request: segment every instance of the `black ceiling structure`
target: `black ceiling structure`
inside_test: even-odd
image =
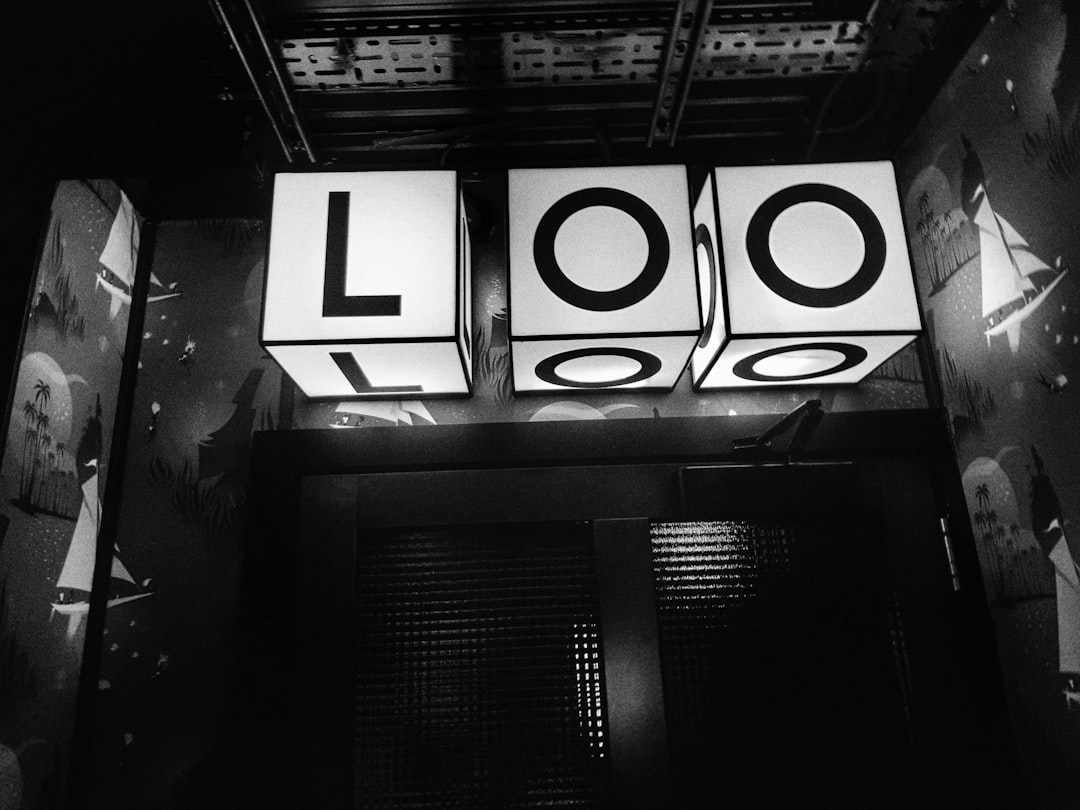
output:
[[[272,173],[281,170],[444,167],[470,171],[476,194],[495,193],[490,172],[516,166],[683,163],[695,166],[891,158],[993,11],[997,0],[356,0],[205,0],[153,4],[140,0],[102,0],[94,3],[24,4],[6,39],[5,159],[0,162],[0,246],[14,267],[32,267],[55,180],[76,177],[117,178],[140,210],[153,219],[265,216]],[[3,378],[7,380],[29,290],[29,277],[12,279],[2,318],[4,333]]]
[[[247,0],[213,0],[227,24],[261,26],[292,109],[282,119],[282,144],[294,162],[460,164],[577,162],[587,155],[601,163],[653,161],[737,163],[829,157],[879,157],[890,153],[918,107],[918,91],[939,85],[958,55],[955,39],[975,36],[979,16],[969,4],[955,0],[845,0],[775,2],[550,0],[542,2],[365,3],[350,9],[309,0],[266,0],[258,10]]]
[[[12,63],[30,68],[34,80],[15,87],[17,157],[2,170],[7,174],[128,176],[197,167],[448,167],[664,162],[735,164],[890,157],[992,11],[989,0],[537,0],[443,0],[439,1],[225,0],[165,5],[109,0],[62,14],[38,9],[39,23],[26,28]]]

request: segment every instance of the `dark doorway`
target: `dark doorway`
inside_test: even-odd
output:
[[[253,565],[273,573],[288,598],[276,620],[293,628],[282,645],[264,618],[251,630],[255,653],[279,659],[287,728],[306,744],[284,794],[335,807],[914,807],[946,804],[1008,805],[1015,764],[973,551],[963,534],[949,547],[940,527],[956,496],[936,438],[909,429],[935,425],[924,416],[879,421],[871,432],[835,416],[836,433],[801,460],[734,454],[726,437],[698,433],[703,427],[745,433],[746,426],[711,420],[619,426],[615,444],[610,425],[475,426],[466,431],[370,431],[353,456],[327,444],[321,474],[309,462],[324,436],[284,452],[292,480],[263,478],[264,495],[279,505],[289,491],[294,507],[276,512],[272,542],[251,549]]]

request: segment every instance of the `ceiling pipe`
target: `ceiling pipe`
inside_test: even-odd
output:
[[[264,33],[257,13],[249,0],[241,0],[251,20],[253,30],[267,58],[272,76],[275,79],[296,129],[297,134],[309,159],[313,163],[317,162],[314,151],[301,123],[300,117],[291,97],[291,93],[284,81],[277,63],[277,58],[272,50]]]
[[[246,73],[250,80],[260,103],[267,117],[287,160],[292,164],[293,160],[292,152],[284,135],[281,130],[253,69],[242,47],[238,34],[224,10],[221,0],[209,0],[219,21],[225,29]]]

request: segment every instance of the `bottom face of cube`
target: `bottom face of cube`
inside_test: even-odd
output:
[[[264,347],[307,397],[327,399],[420,399],[434,397],[467,396],[471,394],[471,370],[464,361],[458,343],[454,341],[437,342],[306,344],[293,345],[273,344]]]
[[[915,335],[876,335],[872,336],[801,337],[734,339],[727,343],[709,368],[693,368],[694,390],[790,386],[813,386],[851,384],[859,382],[872,371],[914,340]]]
[[[671,391],[687,363],[695,341],[693,336],[634,338],[611,338],[525,341],[511,340],[514,393],[599,392],[610,390]]]

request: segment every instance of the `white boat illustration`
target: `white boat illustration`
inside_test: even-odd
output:
[[[121,190],[121,202],[111,228],[108,239],[99,259],[101,266],[95,279],[95,286],[104,289],[110,296],[110,318],[115,319],[124,304],[131,305],[131,295],[139,246],[139,233],[132,204]],[[166,285],[152,272],[151,283],[159,292],[152,291],[146,300],[151,303],[181,296],[181,292],[176,289],[176,282]]]
[[[101,504],[98,492],[98,474],[95,460],[88,463],[96,468],[94,473],[82,486],[83,498],[79,514],[65,561],[57,582],[58,598],[50,605],[55,612],[69,617],[68,636],[73,636],[83,615],[88,613],[100,523]],[[132,585],[136,592],[119,595],[111,595],[106,602],[109,608],[150,596],[153,592],[140,590],[139,586],[114,549],[111,568],[111,578]]]
[[[980,182],[970,201],[977,205],[973,221],[979,229],[982,282],[982,313],[988,345],[991,337],[1005,333],[1011,350],[1015,354],[1019,349],[1021,324],[1039,308],[1069,270],[1059,271],[1045,286],[1038,288],[1032,278],[1035,273],[1054,270],[1034,253],[1028,244],[1009,223],[992,209],[984,186]]]
[[[330,424],[331,428],[339,429],[356,428],[361,426],[353,421],[352,417],[373,417],[400,425],[413,425],[413,415],[430,424],[435,424],[435,420],[422,402],[414,400],[394,401],[344,401],[339,403],[335,411],[338,416],[337,421]]]

